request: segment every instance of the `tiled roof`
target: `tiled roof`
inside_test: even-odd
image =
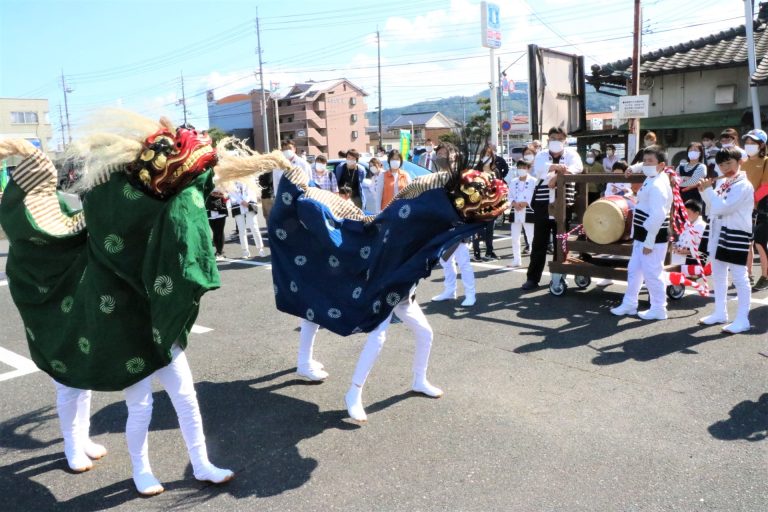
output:
[[[417,126],[424,125],[439,113],[436,111],[432,111],[430,112],[404,113],[397,117],[390,125],[390,127],[395,127],[410,126],[410,122]]]
[[[745,65],[747,60],[747,49],[745,31],[745,26],[741,25],[706,37],[646,53],[641,56],[640,74],[646,76]],[[601,66],[593,66],[591,75],[587,75],[587,81],[595,85],[605,84],[624,85],[631,72],[632,59],[628,58]],[[768,25],[764,19],[758,19],[754,25],[755,52],[760,72],[756,73],[754,79],[763,81],[768,80],[768,59],[765,58],[768,53]]]
[[[759,84],[764,85],[768,85],[768,57],[764,56],[768,53],[768,47],[763,52],[763,57],[758,66],[755,72],[752,77],[752,81]],[[762,39],[765,41],[765,37]]]

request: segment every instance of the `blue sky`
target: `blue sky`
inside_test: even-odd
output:
[[[488,86],[489,73],[488,51],[480,47],[480,0],[303,1],[171,0],[3,0],[0,4],[0,97],[40,97],[50,99],[51,120],[58,128],[58,110],[63,101],[60,83],[62,68],[70,88],[69,107],[74,133],[96,109],[118,105],[150,116],[169,115],[177,122],[182,119],[180,74],[184,73],[190,123],[207,128],[205,91],[212,88],[217,98],[258,87],[255,20],[257,4],[261,24],[265,82],[278,81],[282,89],[297,81],[347,77],[369,93],[368,110],[375,108],[377,91],[375,30],[380,27],[382,42],[382,91],[384,108],[405,105],[425,99],[475,93]],[[520,58],[529,42],[585,56],[587,66],[627,57],[631,54],[632,0],[499,0],[503,33],[502,49],[497,52],[512,79],[525,80],[527,67],[526,57]],[[743,0],[644,0],[644,52],[700,37],[743,23]]]

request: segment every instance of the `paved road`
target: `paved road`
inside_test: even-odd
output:
[[[768,385],[768,293],[753,297],[752,333],[730,337],[696,324],[709,302],[693,295],[671,304],[669,321],[648,323],[635,318],[615,319],[607,310],[622,297],[623,287],[569,289],[564,297],[553,297],[544,289],[522,294],[523,273],[504,268],[510,257],[509,241],[499,240],[500,263],[475,265],[479,293],[476,307],[462,310],[457,303],[429,303],[427,299],[441,290],[441,270],[419,286],[418,295],[436,334],[430,376],[447,394],[435,401],[408,393],[413,340],[402,324],[393,325],[386,345],[363,394],[370,422],[363,428],[348,422],[342,400],[364,337],[341,338],[320,330],[316,354],[332,375],[322,386],[297,380],[294,373],[298,320],[275,311],[268,258],[221,263],[223,288],[206,296],[188,352],[196,382],[213,462],[236,470],[237,478],[221,488],[194,482],[173,412],[165,393],[157,392],[150,436],[152,467],[168,491],[149,500],[136,496],[122,432],[126,415],[121,393],[95,393],[91,434],[111,452],[88,473],[73,476],[66,471],[50,379],[41,372],[26,373],[23,361],[8,354],[28,355],[21,322],[0,276],[0,421],[0,492],[3,510],[228,510],[557,511],[755,511],[768,509]],[[8,245],[0,240],[0,271],[4,269]],[[228,244],[226,254],[239,256],[238,245]]]

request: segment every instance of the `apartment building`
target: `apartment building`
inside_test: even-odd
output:
[[[49,103],[48,99],[0,98],[0,138],[23,138],[29,140],[32,144],[46,152],[55,151],[57,147],[53,140],[53,131],[49,117]]]

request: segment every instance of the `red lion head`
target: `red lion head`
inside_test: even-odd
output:
[[[496,178],[494,174],[476,170],[465,170],[458,181],[457,185],[450,190],[451,199],[455,208],[464,220],[468,222],[486,222],[494,219],[503,213],[508,207],[507,197],[508,193],[508,186],[501,180]]]

